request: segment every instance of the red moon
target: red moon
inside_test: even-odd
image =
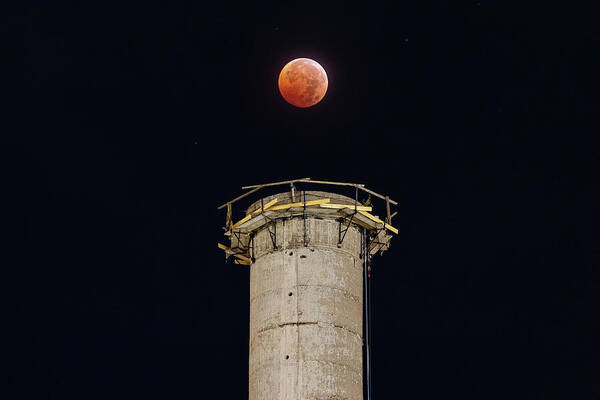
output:
[[[328,85],[328,79],[325,71],[322,66],[315,61],[307,58],[299,58],[291,61],[284,66],[279,76],[278,84],[280,92],[284,99],[289,103],[297,107],[306,108],[314,105],[321,101],[327,91]]]

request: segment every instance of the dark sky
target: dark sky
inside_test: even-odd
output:
[[[600,399],[599,309],[600,261],[596,193],[598,189],[599,25],[598,15],[570,2],[480,1],[427,1],[380,4],[317,3],[185,2],[89,2],[18,6],[8,13],[4,36],[15,44],[8,49],[9,106],[3,110],[11,123],[5,148],[2,221],[10,229],[0,278],[4,337],[1,355],[7,399],[247,399],[249,269],[228,263],[215,245],[225,218],[215,207],[241,193],[240,186],[301,177],[362,183],[401,202],[394,223],[400,231],[391,248],[374,266],[374,327],[373,379],[375,399]],[[296,57],[315,58],[328,72],[329,88],[324,100],[310,109],[297,109],[284,102],[275,81],[284,64]]]

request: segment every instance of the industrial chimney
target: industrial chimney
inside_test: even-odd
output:
[[[303,179],[244,187],[250,191],[218,208],[227,208],[225,234],[229,239],[229,245],[218,244],[235,263],[250,266],[250,313],[249,400],[291,400],[314,399],[358,400],[371,398],[370,371],[369,298],[370,260],[373,255],[388,249],[392,235],[398,232],[391,224],[390,204],[397,203],[358,184],[317,181]],[[236,222],[232,221],[232,204],[262,188],[277,185],[290,185],[290,191],[261,198],[247,208],[245,217]],[[358,193],[366,192],[385,201],[386,216],[383,221],[373,214],[372,204],[358,202]],[[354,191],[354,198],[331,192],[297,190],[310,184],[345,186]]]

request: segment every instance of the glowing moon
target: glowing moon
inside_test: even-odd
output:
[[[323,99],[328,87],[328,79],[325,71],[322,66],[315,61],[307,58],[299,58],[293,60],[286,64],[279,75],[278,85],[281,94],[286,101],[294,106],[304,108],[313,106]]]

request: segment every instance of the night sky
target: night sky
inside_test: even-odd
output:
[[[9,38],[5,121],[11,121],[4,147],[2,226],[9,228],[1,263],[2,326],[2,399],[246,399],[248,375],[249,268],[227,262],[215,243],[223,239],[224,214],[215,207],[242,193],[240,186],[304,177],[361,183],[400,202],[394,224],[400,231],[389,251],[374,261],[373,399],[600,399],[600,261],[597,207],[599,143],[597,130],[600,46],[598,14],[569,2],[415,0],[381,4],[318,3],[184,2],[89,2],[15,6],[7,15],[4,38]],[[327,71],[330,86],[324,99],[313,108],[298,109],[283,101],[276,86],[280,69],[298,56],[316,59]],[[234,209],[237,221],[247,202]],[[386,208],[375,202],[381,216]]]

